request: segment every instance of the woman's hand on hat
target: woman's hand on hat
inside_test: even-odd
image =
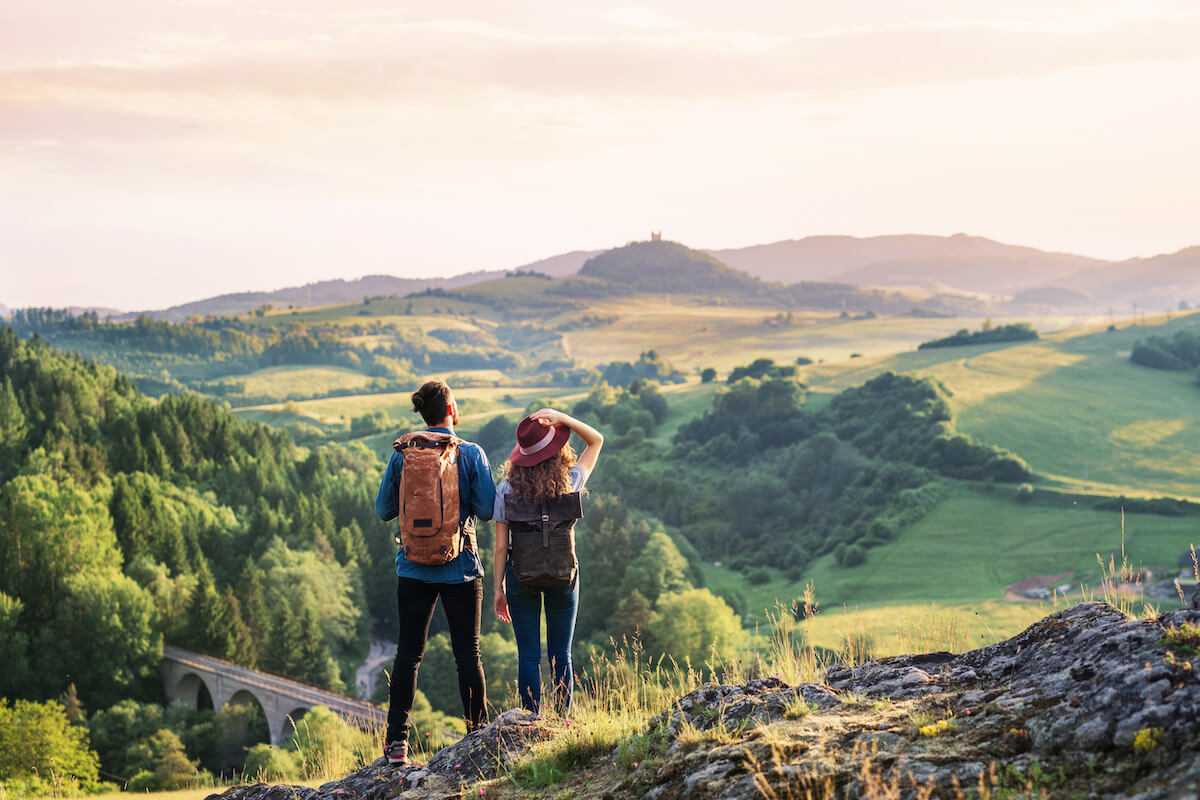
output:
[[[558,410],[550,408],[542,408],[529,416],[537,420],[542,424],[548,426],[554,425],[567,424],[568,416],[562,412]]]

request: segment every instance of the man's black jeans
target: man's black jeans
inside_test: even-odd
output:
[[[431,583],[400,577],[397,589],[399,629],[398,645],[391,678],[387,742],[408,740],[410,713],[416,689],[417,673],[425,648],[432,616],[439,596],[447,617],[453,653],[456,661],[459,689],[468,731],[480,727],[487,721],[485,684],[479,646],[482,599],[482,578],[462,583]],[[433,676],[440,681],[445,677]]]

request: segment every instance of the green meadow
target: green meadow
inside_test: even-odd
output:
[[[1005,600],[1005,587],[1032,576],[1071,574],[1057,582],[1072,584],[1066,599],[1103,596],[1102,573],[1096,557],[1122,563],[1122,521],[1120,512],[1094,510],[1065,494],[1026,503],[1017,502],[1012,487],[985,489],[960,484],[924,519],[900,533],[895,540],[869,550],[867,562],[853,568],[839,567],[829,555],[817,560],[799,581],[790,581],[775,570],[771,582],[754,586],[740,573],[712,564],[702,565],[707,585],[715,591],[734,590],[745,599],[748,624],[766,625],[767,612],[802,596],[807,581],[812,581],[822,613],[808,623],[815,645],[837,648],[843,636],[866,629],[881,654],[904,652],[902,632],[931,615],[960,627],[966,644],[976,646],[1005,638],[1051,610],[1050,603]],[[1200,545],[1200,517],[1169,517],[1150,514],[1127,514],[1124,523],[1124,556],[1133,566],[1150,568],[1156,576],[1170,578],[1180,573],[1175,561],[1193,542]]]
[[[805,376],[814,392],[833,392],[861,383],[886,369],[939,379],[952,391],[959,429],[985,442],[1005,447],[1027,460],[1041,479],[1052,485],[1074,490],[1114,495],[1200,497],[1195,477],[1200,471],[1200,394],[1193,373],[1153,370],[1133,364],[1128,357],[1134,342],[1151,334],[1168,334],[1185,326],[1195,326],[1200,315],[1176,316],[1168,325],[1163,318],[1151,319],[1151,325],[1124,326],[1112,331],[1095,325],[1052,332],[1039,341],[1007,346],[972,346],[903,353],[850,365],[814,365],[805,369]]]
[[[348,368],[325,366],[282,366],[263,369],[229,378],[244,384],[244,393],[251,396],[264,395],[286,396],[306,392],[322,394],[337,390],[350,390],[361,389],[371,381],[369,377]]]

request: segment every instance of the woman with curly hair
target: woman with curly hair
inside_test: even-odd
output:
[[[603,436],[591,426],[554,409],[544,408],[523,419],[516,430],[517,443],[507,465],[508,477],[497,486],[494,511],[496,533],[495,550],[495,611],[501,620],[512,623],[518,648],[518,689],[522,707],[538,715],[541,704],[541,616],[545,608],[546,642],[554,683],[555,711],[565,717],[570,710],[573,682],[571,652],[579,593],[579,582],[571,547],[569,581],[531,579],[527,568],[514,569],[510,521],[515,527],[539,516],[549,545],[549,526],[556,521],[561,535],[564,526],[573,538],[573,524],[578,515],[561,509],[581,508],[577,499],[594,467],[603,443]],[[577,458],[568,442],[573,431],[585,442],[585,448]]]

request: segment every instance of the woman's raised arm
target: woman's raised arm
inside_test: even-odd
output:
[[[593,471],[604,440],[603,435],[597,430],[586,423],[558,410],[549,408],[543,408],[529,415],[547,425],[564,425],[581,438],[585,444],[585,448],[578,458],[577,464],[585,472],[585,477]]]

